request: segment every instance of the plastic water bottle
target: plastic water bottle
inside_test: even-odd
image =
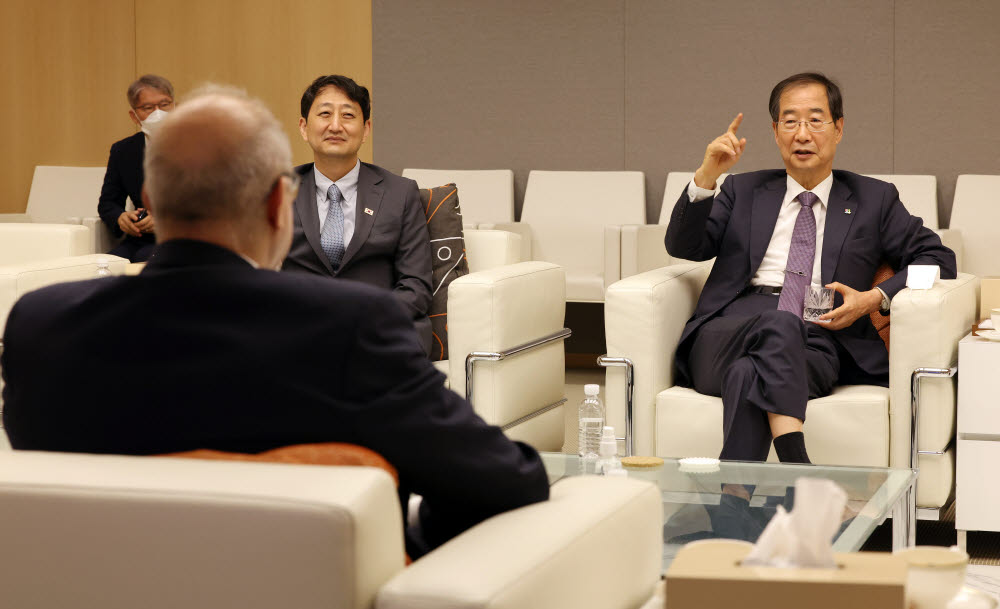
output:
[[[613,426],[604,426],[603,429],[599,447],[599,460],[597,464],[597,473],[607,475],[613,475],[612,472],[617,469],[622,469],[621,461],[617,456],[617,441]]]
[[[109,277],[112,275],[109,268],[109,263],[107,259],[98,259],[96,263],[97,265],[96,277],[101,278],[105,277]]]
[[[588,384],[584,386],[585,397],[579,407],[579,419],[578,454],[584,461],[584,473],[591,473],[599,455],[601,434],[604,426],[605,414],[604,406],[599,397],[599,384]]]

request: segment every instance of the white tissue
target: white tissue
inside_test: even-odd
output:
[[[940,268],[936,265],[908,265],[906,287],[921,290],[930,289],[936,281],[940,279]]]
[[[749,554],[743,561],[743,565],[816,568],[835,568],[832,546],[833,538],[840,526],[847,499],[846,493],[832,481],[802,477],[796,481],[794,507],[790,513],[778,505],[777,512],[767,525]]]

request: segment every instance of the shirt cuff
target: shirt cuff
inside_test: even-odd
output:
[[[876,289],[878,289],[882,296],[882,299],[879,310],[880,314],[885,315],[889,314],[891,301],[885,292],[880,288],[876,286]]]
[[[689,201],[693,203],[710,198],[715,196],[715,190],[698,187],[693,180],[689,184],[687,192],[688,191]]]

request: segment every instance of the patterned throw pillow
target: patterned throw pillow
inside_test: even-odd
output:
[[[432,291],[433,297],[429,315],[432,324],[433,342],[430,357],[435,361],[448,359],[447,314],[447,296],[449,284],[455,279],[469,273],[468,263],[466,257],[462,218],[457,187],[454,183],[434,188],[419,190],[424,208],[432,251],[433,280]]]

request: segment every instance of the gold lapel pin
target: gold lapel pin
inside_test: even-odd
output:
[[[369,208],[365,208],[363,212],[371,216],[374,214],[373,210]]]

